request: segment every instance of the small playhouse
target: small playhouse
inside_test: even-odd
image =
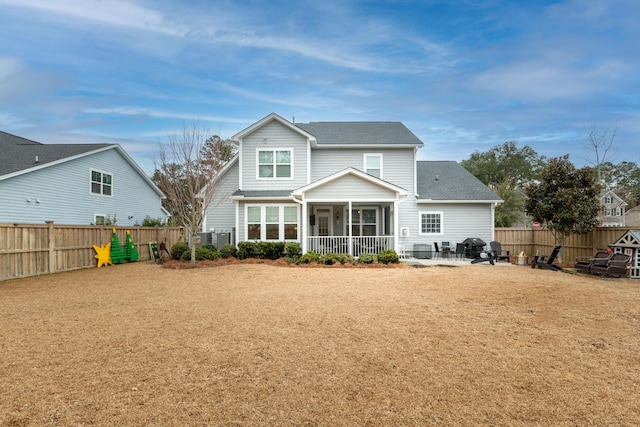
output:
[[[626,232],[612,244],[610,246],[614,253],[622,253],[630,256],[629,278],[640,279],[640,230],[630,230]]]

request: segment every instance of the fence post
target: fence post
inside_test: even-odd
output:
[[[54,233],[54,221],[49,220],[44,222],[48,225],[48,243],[49,265],[49,273],[56,273],[56,265]]]

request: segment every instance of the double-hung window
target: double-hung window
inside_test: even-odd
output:
[[[112,174],[107,173],[91,169],[90,173],[91,185],[91,193],[94,194],[108,196],[112,196]]]
[[[441,212],[419,212],[419,235],[439,235],[443,234],[443,223],[442,225],[443,213]]]
[[[287,240],[298,241],[299,218],[297,205],[270,205],[253,205],[247,206],[247,240],[272,240],[283,241]]]
[[[263,149],[257,149],[257,174],[259,179],[288,179],[293,178],[293,153],[292,149],[271,149],[267,150]]]
[[[378,154],[364,153],[364,171],[369,174],[381,179],[383,178],[382,171],[382,162],[383,158],[382,154]]]

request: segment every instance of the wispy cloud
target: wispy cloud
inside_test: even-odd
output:
[[[155,10],[139,6],[135,3],[118,0],[60,0],[52,1],[30,0],[0,0],[0,5],[31,9],[37,12],[51,13],[68,16],[81,20],[121,27],[139,29],[175,35],[181,35],[186,32],[186,28],[174,24],[164,18],[163,14]]]

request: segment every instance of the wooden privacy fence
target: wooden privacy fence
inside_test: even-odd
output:
[[[523,252],[528,256],[530,262],[534,255],[539,254],[549,255],[556,244],[555,237],[551,230],[528,228],[496,228],[494,236],[497,241],[501,242],[503,251],[510,251],[510,255],[515,256]],[[590,234],[582,235],[573,235],[566,237],[559,257],[563,262],[571,263],[580,257],[590,257],[598,250],[606,250],[609,244],[613,243],[631,228],[615,227],[597,227]]]
[[[166,237],[168,246],[185,240],[178,227],[125,227],[65,225],[47,223],[45,224],[0,224],[0,280],[24,277],[97,266],[93,245],[106,245],[112,241],[112,231],[114,227],[122,247],[126,242],[126,232],[130,231],[133,242],[136,246],[140,260],[151,260],[149,242],[160,242]]]

